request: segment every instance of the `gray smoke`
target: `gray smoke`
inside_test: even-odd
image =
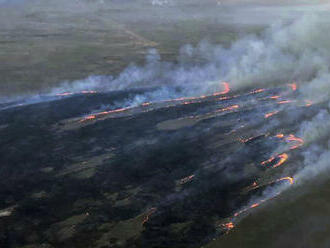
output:
[[[261,87],[272,87],[296,81],[304,97],[314,101],[326,100],[329,95],[329,87],[327,82],[330,78],[329,64],[330,60],[330,33],[326,30],[330,30],[330,24],[329,19],[322,16],[307,15],[290,23],[278,23],[273,25],[260,35],[250,35],[235,42],[228,48],[218,45],[211,44],[205,41],[196,46],[186,45],[181,49],[176,63],[164,62],[156,50],[150,50],[144,66],[130,65],[116,77],[110,76],[91,76],[84,80],[79,80],[72,83],[63,83],[60,87],[53,89],[52,93],[56,92],[90,90],[110,91],[146,87],[161,87],[157,94],[160,99],[169,99],[181,96],[197,96],[211,93],[222,89],[221,82],[225,81],[230,83],[231,88],[236,90],[242,88]],[[173,88],[180,88],[180,94],[173,94]]]

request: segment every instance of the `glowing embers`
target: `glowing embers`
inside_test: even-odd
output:
[[[143,218],[142,225],[143,225],[148,222],[152,214],[154,214],[157,210],[157,208],[153,208],[149,209],[145,215],[144,220]]]
[[[265,166],[271,164],[271,167],[275,168],[280,166],[287,161],[288,157],[288,154],[284,153],[274,156],[272,156],[272,157],[265,161],[261,162],[261,165]]]
[[[274,111],[272,112],[266,113],[264,116],[266,119],[271,117],[279,113],[279,111]]]
[[[221,224],[221,228],[225,231],[226,234],[235,227],[235,226],[233,222],[229,222]]]

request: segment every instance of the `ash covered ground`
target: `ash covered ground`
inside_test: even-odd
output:
[[[186,10],[196,10],[198,3],[181,1],[145,1],[133,6],[139,6],[138,13],[164,13],[161,18],[142,18],[138,14],[133,25],[131,2],[104,1],[99,3],[79,2],[82,7],[99,6],[92,10],[103,14],[95,17],[89,12],[70,11],[66,17],[73,17],[71,29],[85,15],[88,20],[87,40],[81,40],[74,31],[68,36],[70,47],[78,39],[81,46],[90,46],[97,50],[72,60],[64,60],[66,55],[77,55],[76,47],[67,54],[59,54],[43,46],[52,55],[48,59],[36,56],[45,67],[39,67],[32,57],[17,70],[13,67],[21,55],[14,56],[7,52],[21,44],[27,45],[32,38],[14,35],[0,46],[6,46],[2,56],[10,58],[3,68],[4,81],[1,86],[6,91],[0,105],[0,247],[64,247],[133,247],[329,247],[329,162],[330,106],[329,102],[330,58],[328,4],[249,3],[209,1],[205,8],[211,11],[199,16],[186,14]],[[46,7],[28,3],[0,1],[5,10],[21,13],[18,6],[25,6],[29,14],[23,18],[42,18]],[[95,44],[94,34],[102,16],[104,27],[95,37],[112,40],[105,28],[108,24],[115,30],[111,45]],[[118,53],[111,58],[111,63],[119,63],[108,75],[105,70],[103,52],[108,49]],[[209,41],[185,42],[202,28],[209,27]],[[49,39],[61,48],[63,39],[47,35],[34,44],[46,44]],[[60,6],[45,15],[52,25],[58,23]],[[180,23],[185,27],[164,28],[164,23]],[[149,33],[144,26],[152,20],[158,20]],[[107,15],[109,10],[118,10],[110,22]],[[229,19],[223,23],[215,8]],[[12,21],[1,32],[11,33]],[[173,34],[177,34],[178,40],[168,44]],[[58,28],[59,33],[68,34],[68,30],[61,29],[63,22]],[[202,20],[205,24],[192,28],[193,24]],[[19,78],[18,73],[26,74],[31,70],[30,76]],[[255,13],[263,17],[273,15],[261,22]],[[122,14],[121,20],[125,25],[118,22],[118,12]],[[173,14],[165,22],[163,17],[169,13]],[[95,26],[89,26],[93,16]],[[203,31],[195,36],[204,36]]]

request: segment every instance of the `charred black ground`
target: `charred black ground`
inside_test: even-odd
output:
[[[290,186],[290,180],[278,179],[293,176],[297,167],[294,161],[299,158],[301,147],[284,151],[289,157],[283,166],[275,166],[282,158],[278,157],[265,163],[283,143],[287,145],[301,145],[296,142],[282,142],[280,134],[295,134],[299,125],[296,118],[311,119],[317,112],[321,105],[310,105],[297,98],[298,93],[286,87],[271,89],[256,89],[192,99],[184,99],[147,103],[128,109],[105,113],[99,116],[95,110],[115,104],[119,100],[142,93],[146,90],[75,94],[71,96],[58,96],[52,101],[8,108],[0,111],[1,142],[0,147],[0,184],[1,234],[0,240],[2,247],[186,247],[198,247],[226,233],[235,226],[235,214],[251,205],[251,199],[265,199],[264,190],[273,186],[276,194],[281,191],[275,187]],[[280,93],[282,100],[271,97]],[[86,118],[91,112],[96,118]],[[273,110],[274,116],[266,117]]]

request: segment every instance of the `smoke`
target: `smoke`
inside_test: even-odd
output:
[[[4,5],[19,4],[25,2],[25,0],[0,0],[0,6],[3,5]]]
[[[315,179],[316,176],[325,175],[330,169],[329,159],[330,157],[330,144],[329,140],[330,132],[330,115],[328,109],[322,109],[309,121],[305,121],[301,124],[299,133],[301,137],[305,140],[306,148],[303,153],[304,162],[301,166],[301,168],[295,176],[299,182],[304,182]],[[317,178],[320,180],[320,177]]]
[[[329,66],[330,58],[330,32],[329,34],[330,23],[322,17],[311,15],[307,15],[291,23],[281,23],[272,26],[260,35],[250,35],[235,42],[228,48],[203,41],[198,46],[186,45],[181,48],[176,64],[163,61],[156,50],[150,50],[144,66],[130,65],[116,77],[110,76],[90,76],[89,78],[71,83],[66,82],[51,92],[91,90],[109,91],[148,87],[158,87],[162,89],[157,93],[161,99],[170,99],[179,95],[173,93],[173,89],[180,88],[180,96],[196,96],[211,93],[220,89],[223,81],[229,82],[232,89],[238,89],[262,86],[267,87],[277,86],[296,81],[303,95],[315,101],[325,100],[329,94],[329,87],[327,82],[330,78]]]
[[[330,60],[330,35],[328,31],[330,27],[329,18],[322,15],[307,14],[294,21],[281,21],[272,25],[260,34],[249,35],[234,42],[228,47],[203,41],[196,46],[188,44],[182,47],[175,63],[163,61],[157,50],[151,49],[146,57],[144,65],[140,66],[131,64],[117,76],[106,76],[94,75],[82,80],[71,82],[63,82],[60,86],[43,93],[45,95],[52,95],[65,92],[79,92],[85,90],[108,91],[127,90],[135,88],[155,88],[151,93],[139,94],[123,101],[124,107],[137,105],[146,102],[192,96],[209,95],[216,91],[221,91],[223,87],[221,83],[225,81],[229,83],[232,90],[261,87],[270,87],[279,86],[295,81],[303,98],[318,102],[328,99],[330,90],[328,82],[330,78],[329,64]]]
[[[154,5],[162,6],[165,5],[171,4],[171,1],[167,0],[151,0],[151,4]]]

